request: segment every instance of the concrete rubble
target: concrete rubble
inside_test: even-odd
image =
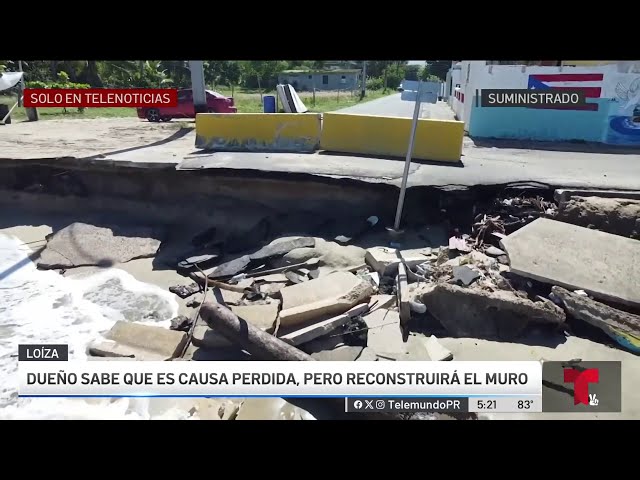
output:
[[[342,313],[359,303],[369,298],[373,293],[373,288],[370,283],[349,272],[336,272],[317,279],[284,288],[279,292],[282,298],[282,308],[279,318],[281,326],[286,327],[303,324],[306,322],[328,316]]]
[[[431,314],[454,336],[479,338],[510,339],[516,338],[531,322],[561,325],[565,320],[565,314],[560,308],[548,301],[535,302],[509,291],[499,290],[491,292],[481,289],[467,288],[440,282],[422,295],[422,300]]]
[[[585,322],[603,331],[622,346],[636,353],[640,353],[640,316],[616,309],[591,299],[587,296],[582,295],[575,292],[571,292],[555,285],[552,289],[552,297],[574,318]]]
[[[151,228],[137,227],[103,227],[80,223],[73,223],[51,235],[37,262],[38,267],[44,269],[69,268],[94,265],[101,266],[110,266],[140,258],[153,257],[159,249],[163,234]]]
[[[380,222],[364,221],[353,226],[335,225],[337,233],[321,237],[319,228],[296,236],[271,238],[266,223],[259,221],[244,233],[250,237],[240,241],[241,231],[220,242],[215,231],[205,230],[197,242],[200,252],[183,255],[171,267],[191,281],[169,287],[176,296],[184,299],[181,315],[173,318],[170,329],[141,325],[131,318],[115,324],[105,337],[89,346],[90,359],[182,360],[189,361],[263,358],[260,351],[199,312],[205,289],[210,289],[206,300],[225,310],[227,327],[238,322],[254,332],[252,341],[280,342],[278,355],[292,355],[298,360],[337,361],[456,361],[462,352],[451,345],[452,339],[465,338],[517,342],[531,329],[550,335],[570,335],[572,321],[584,322],[605,332],[622,348],[640,354],[640,316],[624,310],[640,308],[639,241],[629,238],[637,234],[638,214],[633,199],[576,197],[564,195],[560,206],[541,197],[497,198],[484,210],[473,211],[473,221],[465,231],[450,225],[428,225],[414,235],[418,240],[377,235],[376,240],[363,243]],[[218,413],[203,413],[219,419],[314,419],[313,415],[283,399],[242,399],[230,403]],[[49,238],[50,251],[41,267],[83,265],[80,256],[63,263],[53,250],[69,233]],[[158,239],[140,243],[137,255],[153,256],[160,245]],[[120,262],[136,257],[129,251],[112,250],[112,260]],[[610,229],[613,219],[624,231],[615,235],[596,231]]]
[[[149,326],[130,322],[118,321],[105,336],[105,341],[97,342],[89,347],[89,353],[94,356],[105,357],[126,357],[137,360],[151,360],[162,361],[171,359],[180,355],[187,342],[187,334],[185,333],[154,326]]]
[[[373,247],[366,250],[365,260],[367,264],[382,276],[394,275],[397,271],[399,263],[404,262],[408,267],[413,267],[431,258],[433,250],[429,247],[419,249],[405,250],[399,250],[394,248],[382,247]]]

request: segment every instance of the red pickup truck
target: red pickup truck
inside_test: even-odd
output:
[[[168,121],[174,118],[195,118],[195,111],[191,89],[178,90],[178,104],[174,107],[146,108],[137,108],[137,116],[142,119],[146,119],[151,122]],[[234,99],[210,90],[206,90],[207,110],[210,113],[237,113],[237,109],[234,105]]]

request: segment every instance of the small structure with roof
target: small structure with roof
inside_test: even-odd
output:
[[[291,84],[295,90],[300,91],[327,90],[352,90],[358,88],[360,83],[361,69],[328,69],[326,70],[288,70],[280,72],[278,79],[279,84]]]

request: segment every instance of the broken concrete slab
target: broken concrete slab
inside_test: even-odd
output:
[[[436,336],[432,335],[425,340],[425,346],[427,350],[429,356],[432,361],[448,361],[453,359],[453,354],[447,348],[440,344]]]
[[[234,420],[315,420],[315,417],[307,411],[295,406],[281,398],[247,398],[242,402]]]
[[[378,246],[367,249],[365,259],[366,263],[377,272],[380,276],[392,276],[396,275],[398,267],[402,260],[410,268],[411,268],[430,259],[432,254],[432,249],[428,247],[417,249],[403,250],[387,247]]]
[[[349,272],[335,272],[328,275],[296,285],[286,287],[279,291],[282,298],[282,309],[280,313],[280,327],[290,327],[303,324],[303,323],[340,314],[345,312],[357,304],[369,299],[373,292],[373,287],[368,281],[364,280]]]
[[[593,300],[586,296],[571,292],[555,285],[552,289],[552,294],[572,317],[588,323],[600,329],[623,346],[635,352],[640,354],[640,316],[619,310]]]
[[[263,261],[275,257],[283,256],[284,255],[295,249],[302,248],[313,248],[315,245],[315,238],[311,237],[295,237],[293,238],[289,238],[277,239],[250,255],[251,261]]]
[[[366,312],[369,308],[368,304],[362,304],[350,309],[345,313],[291,332],[279,336],[280,339],[292,345],[300,345],[311,341],[335,330],[348,322],[353,318]]]
[[[83,223],[73,223],[51,235],[37,262],[38,267],[43,269],[66,268],[95,265],[100,266],[111,266],[115,264],[127,262],[134,259],[153,257],[157,252],[160,246],[163,233],[151,228],[137,227],[100,227]]]
[[[609,233],[639,239],[640,235],[640,199],[586,197],[574,196],[565,201],[560,203],[556,219],[567,223],[599,230]]]
[[[319,361],[356,361],[359,357],[364,349],[364,347],[358,346],[350,346],[344,345],[331,350],[326,350],[314,353],[311,354],[311,357]]]
[[[362,248],[352,245],[344,246],[334,242],[330,242],[320,238],[315,238],[315,246],[312,248],[306,247],[292,250],[281,258],[273,261],[275,265],[289,265],[298,264],[311,259],[318,259],[323,269],[344,270],[350,269],[365,263],[365,255],[366,251]]]
[[[137,360],[169,360],[180,355],[187,341],[187,334],[185,333],[154,326],[143,325],[131,322],[118,321],[105,336],[107,341],[94,344],[89,347],[90,355],[99,356],[128,357]]]
[[[520,297],[509,291],[500,290],[492,292],[442,283],[434,286],[422,295],[422,299],[429,311],[447,330],[452,336],[465,337],[507,339],[516,338],[526,327],[530,322],[551,324],[553,327],[562,324],[566,318],[563,310],[550,302],[536,302]]]
[[[385,309],[379,309],[363,318],[367,326],[367,346],[376,352],[376,354],[389,354],[394,355],[405,353],[405,347],[400,322],[400,316],[398,312]]]
[[[505,238],[500,243],[509,256],[511,272],[529,278],[574,290],[581,289],[598,298],[632,306],[640,306],[640,276],[637,271],[640,260],[640,241],[627,238],[548,219],[539,218]]]
[[[266,304],[235,306],[230,306],[231,311],[241,319],[261,329],[270,333],[275,329],[275,322],[278,315],[279,307],[279,303],[275,302]]]
[[[203,270],[208,277],[214,279],[231,277],[245,270],[249,264],[251,260],[248,255],[245,255],[223,263],[215,267],[209,269]]]

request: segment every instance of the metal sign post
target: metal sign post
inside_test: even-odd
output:
[[[420,81],[417,88],[415,104],[410,136],[406,158],[401,188],[398,201],[394,227],[395,232],[399,230],[406,190],[406,186],[411,163],[412,156],[416,131],[421,107],[421,93],[422,81]]]

